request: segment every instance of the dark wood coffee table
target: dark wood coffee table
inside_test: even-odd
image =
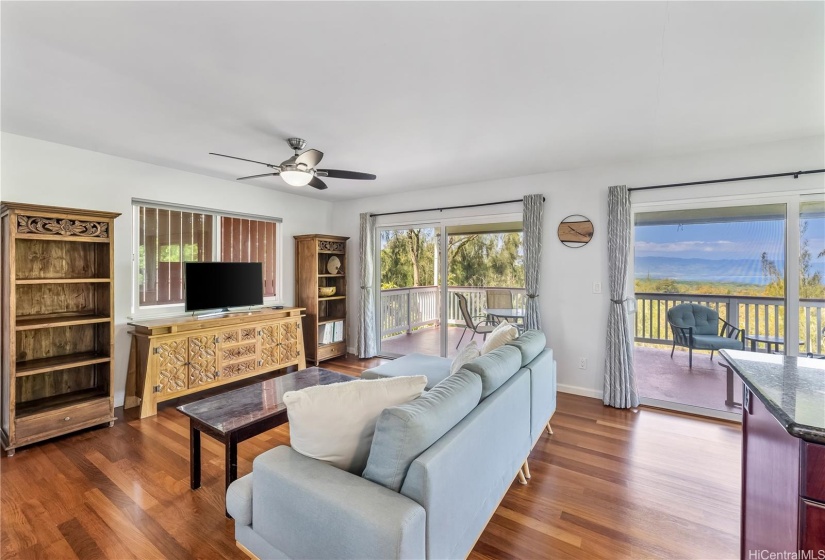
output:
[[[284,392],[299,390],[307,387],[352,381],[358,378],[317,367],[311,367],[177,407],[179,411],[190,418],[190,485],[193,490],[201,486],[201,451],[200,434],[204,433],[223,443],[226,448],[225,486],[229,486],[237,477],[237,444],[287,422],[287,413],[283,398]]]

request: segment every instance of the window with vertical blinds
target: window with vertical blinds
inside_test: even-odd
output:
[[[157,207],[135,203],[137,258],[136,274],[137,302],[139,308],[184,304],[183,262],[262,262],[264,297],[276,297],[278,288],[277,249],[278,221],[221,214],[217,212],[183,208]]]
[[[264,287],[264,296],[274,296],[276,285],[276,260],[276,223],[259,220],[222,216],[221,221],[221,260],[228,262],[262,262]]]

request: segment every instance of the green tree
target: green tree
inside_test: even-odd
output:
[[[825,297],[825,286],[822,282],[822,274],[818,271],[814,271],[812,267],[812,254],[810,250],[810,241],[807,235],[809,223],[806,219],[800,226],[799,282],[800,292],[800,299],[820,299]],[[784,297],[785,287],[784,273],[776,266],[775,262],[767,257],[767,253],[763,252],[761,256],[761,264],[763,273],[770,280],[764,291],[764,295]],[[825,251],[821,251],[817,258],[825,256]]]

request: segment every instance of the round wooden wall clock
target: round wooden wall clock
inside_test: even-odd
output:
[[[589,243],[593,236],[594,232],[594,227],[592,222],[584,216],[580,215],[572,215],[563,219],[559,224],[557,234],[561,243],[568,247],[575,248],[581,247]]]

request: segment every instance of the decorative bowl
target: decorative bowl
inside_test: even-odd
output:
[[[337,287],[333,286],[331,287],[319,287],[319,295],[322,297],[330,297],[336,294],[336,288]]]

